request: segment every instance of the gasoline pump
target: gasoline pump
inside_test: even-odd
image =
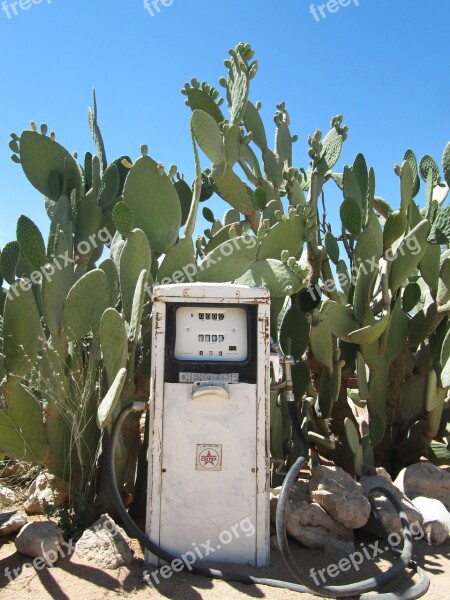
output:
[[[293,360],[285,356],[270,338],[270,297],[267,289],[229,284],[192,283],[155,286],[153,293],[153,340],[149,403],[133,402],[121,411],[112,428],[108,462],[113,499],[126,527],[146,548],[146,564],[161,565],[178,559],[194,573],[208,577],[249,584],[261,584],[328,597],[361,596],[386,600],[412,600],[425,594],[429,586],[428,576],[412,559],[412,538],[407,518],[397,499],[384,489],[374,488],[369,499],[374,509],[373,495],[377,492],[384,494],[398,512],[403,528],[404,544],[402,550],[391,548],[398,555],[392,566],[385,572],[354,584],[317,586],[297,565],[289,547],[286,531],[286,514],[290,490],[309,458],[309,447],[299,422],[292,386],[291,367]],[[276,523],[278,544],[286,564],[298,584],[205,567],[201,561],[252,565],[258,567],[268,564],[270,555],[269,495],[270,489],[269,410],[271,361],[273,370],[283,373],[283,381],[275,384],[285,390],[294,431],[302,453],[286,474],[277,505]],[[114,460],[118,433],[130,412],[141,412],[149,410],[148,485],[145,534],[133,521],[124,506],[116,481]],[[420,580],[405,591],[369,594],[400,578],[407,567],[416,572]],[[253,535],[239,535],[238,524],[251,524]],[[210,549],[205,558],[198,550],[197,542],[207,542]],[[196,560],[186,561],[186,555],[194,556],[193,547],[197,548]]]

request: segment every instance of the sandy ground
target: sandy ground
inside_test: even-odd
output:
[[[316,596],[263,586],[249,586],[204,578],[186,573],[175,573],[171,578],[151,587],[143,579],[144,564],[142,551],[137,541],[133,540],[134,557],[131,566],[116,571],[100,569],[94,565],[82,561],[74,554],[57,562],[54,567],[37,571],[32,568],[25,568],[11,583],[5,575],[5,568],[16,569],[23,566],[30,559],[16,552],[13,540],[8,538],[0,547],[0,599],[5,600],[32,599],[53,599],[57,600],[94,598],[99,600],[120,597],[133,597],[146,599],[168,598],[176,600],[227,600],[242,599],[246,597],[290,600],[299,599],[310,600]],[[415,557],[420,565],[424,567],[431,579],[431,586],[425,598],[432,600],[448,600],[450,596],[450,538],[443,546],[430,546],[423,541],[415,541]],[[358,574],[353,570],[329,581],[334,584],[345,583],[375,575],[389,566],[389,552],[372,561],[366,560]],[[292,542],[292,549],[298,565],[308,574],[312,566],[317,570],[328,565],[321,551],[306,549],[296,542]],[[238,568],[255,576],[291,580],[279,552],[272,549],[270,565],[262,569]],[[376,539],[367,536],[358,536],[356,542],[367,544]]]

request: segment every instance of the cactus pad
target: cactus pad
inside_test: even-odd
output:
[[[134,220],[145,233],[149,241],[151,249],[157,253],[165,253],[176,242],[181,222],[181,208],[177,192],[173,184],[165,173],[160,174],[157,163],[151,158],[144,155],[135,162],[127,177],[124,188],[124,202],[133,210]]]
[[[104,272],[100,269],[94,269],[81,277],[72,287],[63,305],[63,321],[65,333],[69,339],[73,341],[80,340],[94,328],[98,326],[103,313],[107,307],[109,302],[109,296],[108,281]]]

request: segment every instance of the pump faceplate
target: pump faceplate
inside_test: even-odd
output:
[[[174,349],[174,358],[181,361],[193,361],[242,362],[247,360],[248,356],[247,321],[247,314],[244,308],[238,307],[208,307],[196,305],[179,307],[176,311],[176,329]]]

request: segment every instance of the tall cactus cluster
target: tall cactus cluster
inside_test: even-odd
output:
[[[302,423],[309,440],[321,452],[357,475],[379,463],[393,470],[424,455],[436,460],[448,460],[449,408],[446,402],[450,373],[448,321],[449,299],[448,248],[450,231],[449,209],[443,209],[450,178],[450,144],[445,150],[443,160],[444,182],[434,159],[425,155],[418,165],[414,153],[408,149],[401,164],[394,167],[399,179],[399,210],[395,210],[375,192],[375,174],[361,153],[342,173],[334,170],[348,132],[340,114],[332,119],[329,131],[324,137],[319,129],[308,138],[309,165],[305,169],[293,167],[292,150],[296,137],[291,135],[289,114],[284,103],[278,104],[275,116],[275,143],[273,149],[268,148],[267,134],[259,112],[260,104],[249,100],[250,82],[258,70],[251,45],[240,43],[224,62],[228,75],[218,81],[224,87],[229,116],[223,114],[218,90],[194,79],[182,89],[191,112],[191,129],[195,141],[212,164],[203,171],[203,181],[231,206],[220,221],[207,207],[202,214],[212,224],[197,241],[196,248],[205,265],[214,264],[197,276],[199,280],[236,281],[270,288],[272,300],[272,334],[285,353],[292,354],[296,361],[293,368],[295,391]],[[271,453],[278,472],[297,458],[280,373],[273,372],[271,403]],[[335,236],[326,220],[325,184],[332,180],[342,192],[341,225]],[[244,246],[218,265],[214,263],[222,245],[239,236],[253,234],[257,238],[251,252]],[[282,264],[299,275],[298,285],[293,285],[279,270]],[[421,178],[425,184],[424,208],[418,205]]]
[[[296,137],[290,133],[290,118],[284,102],[279,104],[274,116],[275,142],[271,150],[258,103],[250,102],[250,84],[258,69],[250,44],[239,43],[225,62],[226,76],[220,79],[229,112],[225,115],[218,89],[193,79],[181,90],[192,113],[190,123],[196,174],[191,187],[173,164],[168,170],[149,156],[145,145],[136,161],[125,155],[108,164],[98,121],[95,97],[88,121],[96,148],[95,156],[87,152],[81,164],[43,126],[11,135],[10,148],[31,184],[43,195],[50,225],[47,243],[34,223],[24,215],[18,219],[16,240],[4,246],[0,256],[1,276],[10,287],[0,289],[2,353],[0,357],[0,453],[42,465],[71,484],[75,498],[87,493],[102,508],[108,505],[108,482],[104,480],[102,459],[114,416],[132,399],[148,399],[152,309],[150,292],[154,283],[193,281],[231,282],[268,287],[271,293],[271,335],[285,353],[293,356],[294,390],[303,427],[316,450],[357,475],[379,463],[392,468],[426,455],[436,460],[448,460],[449,409],[446,399],[450,378],[448,313],[450,305],[449,209],[443,207],[450,178],[450,146],[443,154],[444,183],[434,160],[426,155],[418,164],[411,150],[395,170],[399,178],[400,209],[395,210],[375,193],[375,175],[361,154],[342,173],[333,171],[348,133],[340,115],[333,118],[326,136],[318,130],[308,138],[308,167],[294,168],[292,153]],[[291,430],[280,369],[274,361],[271,373],[271,450],[275,480],[299,453]],[[118,480],[132,495],[141,440],[139,419],[131,417],[124,428],[117,458]],[[340,229],[333,231],[326,219],[325,188],[343,194]],[[207,203],[215,193],[229,205],[223,216],[218,219]],[[198,206],[209,226],[195,238]],[[421,178],[425,184],[425,207],[418,206]],[[211,163],[202,170],[199,149]]]
[[[443,165],[446,182],[441,181],[439,168],[431,157],[425,156],[418,165],[413,152],[408,150],[401,165],[394,166],[399,179],[400,208],[396,211],[384,200],[375,195],[375,176],[372,169],[368,170],[363,155],[358,155],[351,167],[345,167],[343,174],[330,175],[344,194],[340,208],[341,228],[336,237],[325,223],[320,281],[325,298],[310,314],[311,331],[308,361],[311,366],[318,398],[315,404],[315,420],[329,419],[327,426],[339,443],[341,453],[344,445],[351,450],[356,474],[380,464],[395,472],[402,466],[427,455],[432,459],[448,461],[449,406],[446,401],[449,385],[448,317],[449,313],[449,209],[441,207],[447,195],[450,178],[449,144],[444,152]],[[425,184],[425,200],[423,209],[418,204],[421,178]],[[353,413],[359,415],[360,431],[354,425]],[[347,260],[340,259],[340,240]],[[329,267],[329,260],[334,266],[333,273]]]

